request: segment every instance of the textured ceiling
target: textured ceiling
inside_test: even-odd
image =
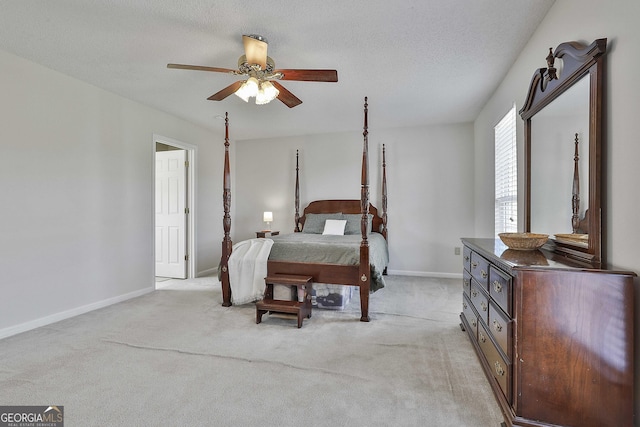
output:
[[[24,0],[0,2],[0,48],[101,88],[209,128],[222,131],[225,123],[215,117],[229,112],[232,140],[362,130],[362,99],[368,95],[370,107],[370,130],[474,120],[552,4],[554,0],[423,0],[391,2],[387,0],[325,0],[321,1],[273,0],[267,2],[235,0]],[[304,102],[291,110],[277,100],[262,106],[246,103],[233,95],[220,102],[205,99],[239,78],[231,75],[198,71],[166,69],[167,62],[233,68],[243,51],[242,34],[260,34],[269,40],[269,53],[278,68],[337,69],[338,83],[282,81],[283,85]]]

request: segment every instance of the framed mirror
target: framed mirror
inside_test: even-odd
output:
[[[603,128],[603,101],[605,62],[607,39],[598,39],[589,45],[573,42],[561,43],[554,51],[551,47],[546,58],[547,67],[538,69],[533,75],[524,105],[520,111],[525,130],[524,151],[525,181],[524,214],[525,232],[546,233],[551,237],[544,249],[589,266],[600,267],[604,260],[602,241],[603,208],[601,195]]]

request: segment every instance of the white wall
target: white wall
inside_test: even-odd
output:
[[[640,272],[640,261],[637,240],[640,235],[640,223],[637,219],[637,210],[640,205],[640,192],[636,189],[640,176],[638,161],[640,157],[640,145],[638,141],[638,113],[640,109],[640,79],[637,72],[640,67],[640,27],[637,22],[640,15],[640,2],[633,0],[620,0],[612,2],[605,2],[598,0],[557,0],[490,101],[486,105],[474,124],[476,148],[475,165],[476,231],[478,236],[490,236],[493,231],[492,185],[486,185],[492,183],[493,126],[515,100],[518,111],[522,106],[530,80],[535,69],[546,66],[545,58],[549,47],[555,47],[561,42],[576,40],[589,43],[598,38],[608,38],[606,89],[606,132],[604,200],[608,214],[605,225],[607,234],[604,244],[609,262],[619,268]],[[636,327],[640,332],[640,288],[636,279]],[[640,368],[636,366],[636,414],[640,406]],[[640,347],[636,339],[635,352],[640,355]],[[519,135],[521,148],[523,133],[521,127]]]
[[[390,266],[389,271],[393,273],[455,277],[460,275],[461,256],[454,254],[454,248],[461,246],[460,237],[473,235],[473,207],[470,202],[473,196],[473,129],[470,123],[403,129],[376,130],[370,117],[369,141],[370,159],[370,201],[381,210],[381,160],[382,143],[386,144],[387,164]],[[255,231],[263,229],[262,212],[268,210],[275,214],[272,229],[289,233],[294,229],[295,150],[300,151],[300,210],[311,201],[319,199],[359,199],[363,137],[361,132],[356,132],[249,141],[241,141],[236,144],[236,168],[233,200],[236,210],[232,225],[236,239],[255,237]]]
[[[191,124],[125,99],[7,53],[0,51],[0,105],[2,153],[0,157],[0,184],[2,199],[0,230],[2,253],[0,260],[0,338],[154,289],[153,186],[154,133],[198,146],[200,155],[197,217],[199,229],[197,270],[215,269],[220,256],[221,226],[212,224],[215,218],[222,218],[222,206],[214,195],[221,194],[222,162],[216,159],[222,155],[223,134],[215,135]]]

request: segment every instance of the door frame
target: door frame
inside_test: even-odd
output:
[[[156,170],[155,163],[156,143],[160,143],[178,148],[187,151],[187,160],[189,163],[187,170],[187,198],[186,205],[188,209],[186,235],[187,233],[187,252],[188,256],[187,267],[187,279],[195,278],[197,274],[196,232],[195,234],[197,220],[196,215],[196,206],[197,182],[196,178],[197,156],[197,146],[190,144],[157,134],[153,134],[152,147],[152,154],[153,158],[152,165],[152,196],[153,200],[152,207],[152,235],[153,243],[152,247],[154,254],[152,258],[154,275],[155,277],[155,232],[155,196]]]

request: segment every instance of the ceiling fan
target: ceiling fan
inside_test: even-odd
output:
[[[234,93],[247,102],[252,97],[256,97],[256,104],[265,104],[276,98],[292,109],[303,102],[278,82],[280,80],[331,82],[338,82],[337,70],[285,69],[275,69],[275,63],[271,57],[267,56],[268,41],[260,35],[243,35],[243,41],[245,54],[239,57],[237,70],[225,68],[178,64],[167,64],[168,68],[184,69],[217,72],[241,76],[247,76],[247,80],[239,80],[207,98],[208,100],[220,101]]]

